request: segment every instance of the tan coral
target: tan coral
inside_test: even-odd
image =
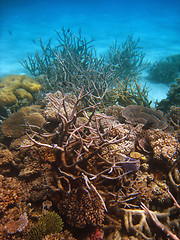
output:
[[[157,129],[153,129],[155,130],[147,130],[146,135],[147,140],[153,150],[154,158],[161,161],[166,158],[168,165],[172,165],[176,160],[177,159],[178,149],[180,149],[180,145],[178,141],[171,133],[162,131],[163,130]]]
[[[42,127],[45,122],[45,120],[43,116],[39,113],[35,112],[31,113],[31,108],[29,108],[30,109],[29,112],[28,111],[24,111],[28,108],[26,107],[23,111],[23,109],[22,109],[17,112],[10,115],[9,118],[4,121],[3,122],[1,128],[2,131],[5,136],[13,138],[18,138],[25,134],[25,120],[30,124],[35,125],[39,127]],[[28,112],[28,116],[26,113],[26,112]]]
[[[2,175],[0,175],[0,211],[1,213],[5,211],[8,207],[9,206],[13,206],[11,205],[17,204],[24,200],[25,194],[24,196],[24,191],[22,191],[22,187],[19,182],[16,178],[11,178],[13,177],[6,178]]]

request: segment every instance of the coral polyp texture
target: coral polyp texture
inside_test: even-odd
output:
[[[34,102],[33,101],[35,100],[33,95],[42,89],[42,87],[40,83],[39,83],[33,78],[26,75],[21,75],[14,74],[10,75],[7,75],[1,78],[0,79],[0,108],[3,112],[3,110],[9,108],[11,109],[16,108],[16,109]]]
[[[67,231],[70,232],[69,239],[147,239],[167,239],[171,235],[173,240],[179,238],[179,195],[180,187],[179,168],[180,164],[179,160],[180,146],[177,132],[168,127],[167,122],[159,111],[147,109],[141,106],[130,106],[126,108],[116,107],[107,110],[108,115],[97,110],[98,104],[88,104],[84,100],[90,93],[82,89],[78,95],[66,94],[62,92],[50,93],[45,96],[43,107],[33,106],[30,109],[26,107],[17,112],[22,117],[21,122],[13,113],[2,125],[3,136],[1,142],[0,156],[2,156],[0,171],[2,178],[2,186],[1,190],[4,202],[1,206],[1,214],[0,219],[2,227],[0,230],[4,240],[11,236],[15,239],[66,239]],[[7,232],[8,222],[17,224],[25,212],[28,217],[28,223],[20,232],[13,230],[13,234]],[[49,219],[47,214],[54,214]],[[54,213],[48,212],[51,207]],[[63,229],[62,220],[65,224]]]

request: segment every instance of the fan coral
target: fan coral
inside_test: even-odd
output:
[[[43,216],[39,219],[37,224],[33,227],[31,229],[29,233],[29,239],[32,240],[40,240],[47,235],[54,233],[61,232],[63,227],[63,223],[61,218],[57,213],[53,212],[47,212],[46,215]]]

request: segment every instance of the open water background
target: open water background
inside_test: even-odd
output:
[[[94,45],[97,50],[97,54],[104,54],[108,48],[115,40],[120,44],[126,40],[127,36],[133,34],[134,39],[140,38],[140,46],[142,46],[148,61],[153,62],[174,54],[180,54],[180,1],[176,0],[153,0],[149,1],[135,0],[125,1],[119,0],[104,1],[100,0],[92,1],[79,0],[75,1],[61,0],[53,0],[49,1],[45,0],[22,0],[0,0],[0,77],[9,74],[28,73],[17,60],[26,58],[27,53],[32,53],[40,49],[38,40],[40,36],[44,43],[47,43],[48,39],[52,37],[52,42],[56,43],[56,35],[55,30],[60,31],[63,26],[70,29],[76,34],[81,27],[83,37],[89,39],[93,36],[96,40]],[[169,88],[169,85],[147,82],[146,77],[142,77],[142,82],[147,84],[150,90],[149,98],[154,101],[158,99],[166,98],[166,94]]]

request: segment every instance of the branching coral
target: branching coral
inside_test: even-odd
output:
[[[32,75],[36,76],[39,82],[43,84],[46,92],[49,92],[49,89],[54,91],[59,90],[63,87],[63,89],[66,93],[71,92],[77,94],[83,86],[86,86],[86,91],[91,91],[91,93],[87,96],[88,100],[94,103],[103,99],[102,104],[109,105],[114,101],[112,94],[114,89],[117,88],[116,83],[118,86],[118,91],[116,91],[116,98],[118,95],[118,101],[126,105],[131,101],[132,105],[135,100],[136,104],[143,102],[142,103],[146,106],[150,104],[147,98],[147,90],[145,86],[142,89],[136,78],[131,78],[137,76],[147,65],[144,61],[144,56],[139,45],[139,38],[136,42],[131,35],[121,46],[111,46],[107,56],[98,58],[93,47],[92,48],[93,39],[89,40],[89,41],[82,37],[81,32],[75,36],[69,29],[67,30],[63,28],[61,33],[57,32],[59,45],[53,48],[52,49],[50,40],[45,47],[40,39],[41,54],[37,52],[32,56],[28,56],[27,60],[20,60],[21,64],[30,71]]]
[[[177,226],[178,212],[169,210],[172,200],[168,192],[174,181],[177,186],[172,190],[174,195],[177,191],[179,181],[177,176],[179,150],[174,148],[178,142],[174,134],[171,134],[159,129],[145,129],[142,124],[137,124],[134,128],[133,124],[122,124],[112,117],[96,111],[96,105],[85,106],[82,102],[88,93],[83,94],[83,88],[77,97],[70,94],[57,93],[53,94],[47,94],[45,101],[46,107],[40,111],[46,120],[41,127],[25,120],[26,135],[12,141],[10,149],[12,153],[18,179],[23,187],[28,193],[24,194],[26,201],[39,205],[44,201],[51,200],[53,209],[63,214],[64,222],[69,223],[69,229],[73,226],[87,236],[92,234],[85,229],[95,229],[100,228],[104,234],[104,240],[109,235],[111,231],[117,229],[117,236],[131,236],[135,238],[138,234],[139,239],[147,239],[155,236],[156,230],[143,210],[138,210],[141,202],[158,214],[159,220],[175,234],[178,234]],[[159,138],[162,148],[172,146],[172,154],[165,153],[165,149],[155,158],[156,144]],[[155,172],[162,162],[164,168],[157,170],[163,173],[159,175]],[[156,169],[151,168],[153,163],[158,163]],[[171,171],[168,179],[166,175],[168,171]],[[179,204],[179,198],[176,203]]]
[[[123,128],[117,128],[117,122],[102,114],[95,114],[95,106],[91,106],[78,109],[79,102],[87,95],[82,95],[82,90],[75,102],[67,107],[68,101],[65,96],[60,99],[57,99],[52,96],[48,96],[52,106],[56,111],[58,124],[52,133],[44,132],[39,133],[32,130],[31,125],[27,125],[27,134],[32,141],[40,146],[54,149],[60,153],[60,158],[57,163],[60,177],[58,181],[58,186],[59,190],[67,194],[64,208],[68,218],[72,225],[82,226],[89,224],[97,225],[102,223],[104,216],[104,211],[107,210],[105,198],[106,194],[101,188],[101,182],[106,182],[110,189],[110,182],[117,181],[130,172],[138,169],[137,167],[138,161],[127,157],[121,153],[124,147],[119,145],[130,135],[131,127],[124,132]],[[82,217],[78,216],[78,210],[82,205]],[[107,126],[106,118],[108,120],[110,128]],[[113,150],[110,146],[118,146]],[[70,102],[74,102],[72,98]],[[110,198],[114,198],[112,194]]]
[[[138,82],[137,78],[135,76],[134,78],[130,77],[125,77],[125,78],[120,80],[118,79],[110,89],[109,92],[111,96],[112,93],[112,97],[114,101],[114,102],[118,102],[119,105],[126,106],[133,104],[136,105],[141,105],[147,107],[149,107],[151,103],[148,99],[148,91],[146,87],[146,86],[141,87],[141,86]]]

